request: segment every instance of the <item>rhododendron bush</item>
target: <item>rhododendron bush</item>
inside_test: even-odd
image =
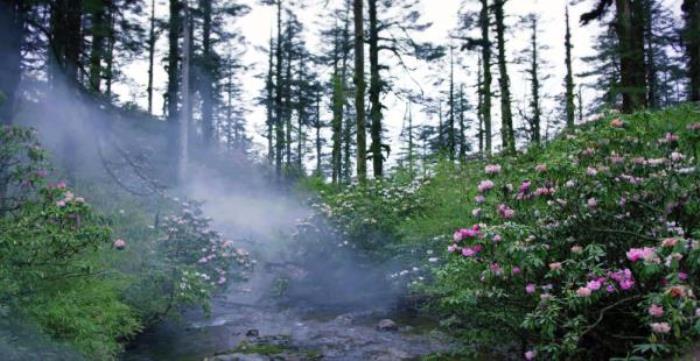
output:
[[[658,115],[641,114],[630,118],[600,121],[556,141],[545,150],[534,149],[518,158],[495,158],[465,181],[472,183],[471,203],[464,205],[472,216],[464,220],[464,228],[456,230],[444,246],[450,256],[448,262],[437,271],[437,294],[441,295],[443,308],[466,318],[483,330],[483,342],[490,329],[497,340],[509,335],[519,353],[528,359],[604,359],[615,356],[663,357],[680,351],[700,333],[700,305],[697,301],[700,271],[700,180],[698,159],[700,123],[692,119],[673,119],[662,113]]]

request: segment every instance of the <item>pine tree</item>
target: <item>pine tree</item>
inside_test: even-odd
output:
[[[0,2],[0,34],[3,34],[3,41],[0,42],[0,53],[4,57],[0,64],[0,124],[11,124],[14,116],[14,106],[17,95],[17,88],[19,84],[22,64],[22,45],[24,36],[25,8],[21,1],[16,0],[12,1],[4,1]]]
[[[685,22],[685,26],[683,32],[683,38],[686,49],[688,78],[690,79],[690,95],[689,99],[692,101],[700,101],[700,0],[684,0],[682,4],[682,9]]]
[[[615,8],[615,31],[617,38],[617,49],[620,62],[620,90],[622,94],[622,109],[626,114],[647,106],[647,74],[645,66],[644,43],[645,14],[643,0],[614,0]],[[601,19],[606,12],[613,4],[613,0],[597,0],[597,6],[591,11],[580,16],[582,23],[587,24],[594,19]]]
[[[574,92],[575,86],[573,77],[572,60],[572,51],[573,45],[571,42],[571,33],[569,17],[569,9],[567,5],[565,13],[566,28],[565,43],[565,47],[566,55],[565,59],[566,69],[565,86],[566,92],[565,96],[566,106],[566,127],[569,129],[573,129],[574,125],[575,112],[574,97]]]
[[[364,23],[363,0],[353,0],[354,30],[354,46],[355,50],[354,55],[355,62],[354,71],[354,82],[356,90],[355,100],[357,149],[357,176],[361,184],[367,180],[366,162],[367,154],[366,156],[365,102],[364,55]]]
[[[506,29],[505,22],[504,6],[507,0],[494,0],[494,9],[498,50],[499,81],[501,105],[501,130],[503,150],[508,153],[515,153],[515,135],[513,125],[513,119],[511,105],[511,99],[510,82],[507,67],[505,36]]]

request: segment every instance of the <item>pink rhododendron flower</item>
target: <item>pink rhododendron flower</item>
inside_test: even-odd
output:
[[[655,305],[657,304],[653,304],[649,307],[648,312],[648,314],[652,316],[652,317],[659,318],[663,316],[665,312],[663,306]]]
[[[548,169],[546,164],[538,164],[537,166],[536,164],[535,171],[541,173],[547,172]]]
[[[602,282],[601,281],[596,279],[597,280],[592,280],[587,283],[586,288],[590,289],[591,291],[595,291],[599,290],[602,286]]]
[[[583,253],[583,247],[579,246],[580,245],[575,245],[571,247],[571,252],[575,254],[579,254]]]
[[[460,242],[464,237],[461,231],[462,230],[458,230],[453,233],[453,241],[456,242]]]
[[[576,186],[576,182],[573,180],[568,180],[565,184],[566,187],[568,188],[572,188]]]
[[[480,194],[476,196],[475,197],[474,199],[477,204],[481,204],[485,202],[485,197],[482,195]]]
[[[629,250],[626,254],[628,259],[633,262],[636,262],[640,260],[650,260],[654,256],[656,251],[655,248],[647,247],[642,248],[633,248]]]
[[[497,208],[497,210],[500,216],[505,219],[510,219],[514,217],[515,211],[509,207],[505,204],[500,204]]]
[[[531,184],[532,183],[528,180],[524,181],[523,181],[519,187],[519,192],[522,193],[526,193],[529,191]]]
[[[670,132],[667,132],[665,136],[665,140],[669,143],[673,143],[678,141],[679,139],[678,135],[675,134]]]
[[[530,361],[535,359],[537,354],[538,353],[534,350],[530,350],[526,352],[525,353],[524,355],[526,360]]]
[[[113,242],[113,247],[116,249],[121,250],[125,248],[126,246],[126,242],[122,239],[118,239]]]
[[[657,323],[651,323],[650,326],[653,332],[658,333],[665,334],[670,332],[671,330],[671,326],[666,322],[661,322]]]
[[[462,255],[465,257],[472,257],[476,255],[480,252],[481,248],[480,246],[475,246],[471,247],[466,247],[462,249]]]
[[[620,128],[624,127],[624,123],[621,119],[617,118],[615,118],[610,122],[610,126],[614,128]]]
[[[536,285],[531,283],[526,285],[525,290],[527,294],[531,294],[535,292],[536,290]]]
[[[684,160],[686,156],[681,153],[677,152],[672,152],[670,156],[670,159],[674,162],[680,162]]]
[[[661,246],[666,248],[670,248],[674,247],[677,243],[677,239],[675,238],[667,238],[662,241]]]
[[[696,123],[694,123],[687,126],[687,129],[690,130],[700,130],[700,122]]]
[[[596,168],[588,166],[586,172],[587,175],[592,177],[597,175],[598,174],[598,170]]]
[[[501,165],[497,164],[490,164],[485,166],[485,173],[488,174],[497,174],[501,172]]]
[[[478,191],[481,193],[483,193],[490,190],[494,188],[495,184],[490,180],[482,180],[478,185]]]
[[[493,242],[500,242],[502,239],[500,235],[497,234],[493,236],[492,239]]]
[[[595,149],[589,147],[589,148],[584,149],[581,154],[584,156],[590,157],[591,156],[595,154]]]
[[[608,293],[612,293],[615,292],[615,289],[613,285],[608,285],[606,288],[606,289]]]
[[[66,201],[62,199],[63,200],[60,200],[56,202],[56,206],[61,207],[65,207],[66,205]]]
[[[592,293],[592,290],[586,287],[580,287],[576,292],[577,296],[582,297],[590,297]]]
[[[592,197],[587,200],[587,207],[592,210],[593,209],[594,209],[598,206],[598,202],[596,198]]]
[[[614,272],[609,273],[609,277],[618,282],[618,284],[622,290],[628,290],[635,286],[635,282],[631,270],[627,269],[621,270]]]
[[[554,262],[549,264],[549,269],[553,271],[557,271],[562,269],[562,263],[560,262]]]
[[[611,163],[614,164],[623,164],[624,162],[624,157],[616,154],[614,154],[609,157]]]
[[[481,215],[482,211],[482,209],[480,208],[474,208],[471,213],[473,217],[479,217]]]
[[[521,268],[516,266],[512,268],[511,273],[512,275],[516,275],[521,273]]]
[[[490,266],[490,271],[496,275],[500,275],[502,274],[502,270],[501,266],[497,263],[492,263]]]
[[[535,196],[549,196],[554,194],[555,193],[555,189],[550,187],[540,187],[539,189],[538,187],[534,193]]]
[[[455,253],[457,251],[458,247],[456,245],[452,244],[447,247],[447,251],[450,253]]]
[[[671,286],[666,292],[674,298],[684,298],[687,296],[687,292],[684,286]]]
[[[679,272],[678,275],[679,280],[684,281],[686,281],[688,278],[688,274],[684,272]]]

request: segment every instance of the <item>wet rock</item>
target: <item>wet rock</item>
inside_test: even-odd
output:
[[[398,330],[398,326],[393,320],[389,319],[381,319],[377,325],[376,329],[379,331],[387,332],[392,331],[396,331]]]
[[[258,337],[259,335],[259,330],[255,329],[251,329],[247,331],[246,334],[247,337]]]
[[[282,348],[287,348],[291,346],[291,337],[287,335],[270,335],[268,336],[263,336],[258,338],[255,343],[261,345],[270,345]]]
[[[209,359],[212,361],[270,361],[270,358],[266,356],[257,354],[252,354],[234,353],[232,354],[219,355]]]
[[[412,359],[412,356],[405,352],[397,349],[392,348],[388,348],[388,349],[380,354],[371,357],[370,360],[373,361],[395,361],[408,360]]]
[[[335,320],[338,323],[342,325],[348,325],[352,324],[353,320],[353,319],[352,315],[348,314],[344,314],[336,317]]]

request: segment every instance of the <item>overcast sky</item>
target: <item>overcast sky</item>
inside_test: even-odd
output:
[[[507,47],[511,63],[527,46],[531,35],[529,30],[516,25],[522,17],[530,13],[537,13],[541,18],[540,42],[548,47],[541,55],[546,62],[543,72],[550,77],[543,84],[545,114],[548,119],[561,118],[554,110],[558,106],[553,97],[564,92],[564,11],[567,0],[509,0],[506,7],[510,31],[507,36]],[[249,134],[253,136],[261,151],[264,142],[261,136],[265,120],[265,110],[254,104],[253,98],[260,95],[265,83],[256,76],[265,70],[267,59],[265,54],[255,47],[266,47],[274,27],[276,14],[273,8],[256,4],[257,0],[244,0],[253,10],[231,27],[241,30],[248,42],[248,49],[242,61],[251,67],[243,77],[246,106],[251,110],[248,117]],[[423,20],[434,24],[418,38],[443,45],[450,45],[450,35],[457,26],[462,0],[420,0],[420,11]],[[409,76],[400,66],[391,67],[391,76],[397,78],[397,85],[418,89],[417,82],[426,96],[436,97],[440,91],[445,91],[447,85],[436,87],[432,85],[436,79],[448,75],[446,65],[438,62],[431,64],[411,62],[410,66],[415,69]],[[573,52],[575,73],[587,70],[580,60],[582,56],[592,55],[592,39],[604,28],[604,24],[595,22],[583,27],[577,22],[581,13],[590,10],[594,0],[583,0],[570,8],[574,48]],[[307,7],[296,12],[305,27],[304,38],[307,46],[312,52],[320,48],[319,40],[320,21],[327,19],[330,11],[338,0],[305,0]],[[146,75],[147,65],[144,59],[132,63],[124,69],[133,89],[139,89],[140,93],[136,93],[124,83],[115,89],[123,100],[135,100],[145,108],[146,100],[142,90],[146,88]],[[405,109],[405,101],[390,94],[384,97],[386,135],[395,151],[398,147],[398,136],[401,130]],[[476,101],[475,89],[477,64],[477,52],[460,52],[463,65],[456,68],[456,78],[459,83],[464,83],[473,105]],[[518,107],[526,107],[530,84],[523,73],[524,65],[511,64],[509,70],[513,94],[513,108],[516,115]],[[158,93],[162,94],[165,88],[166,74],[160,63],[155,74]],[[437,119],[431,119],[414,107],[414,120],[416,124],[437,124]],[[167,49],[166,36],[162,35],[157,45],[162,59]],[[679,10],[682,0],[663,0],[663,5]],[[498,101],[495,99],[494,134],[498,134]],[[162,1],[156,12],[162,17],[167,16],[167,5]],[[162,97],[156,95],[154,109],[160,114],[162,107]],[[584,87],[584,105],[595,95]],[[470,7],[478,11],[478,1],[468,1]],[[576,84],[593,81],[576,79]],[[497,87],[497,73],[492,86]]]

